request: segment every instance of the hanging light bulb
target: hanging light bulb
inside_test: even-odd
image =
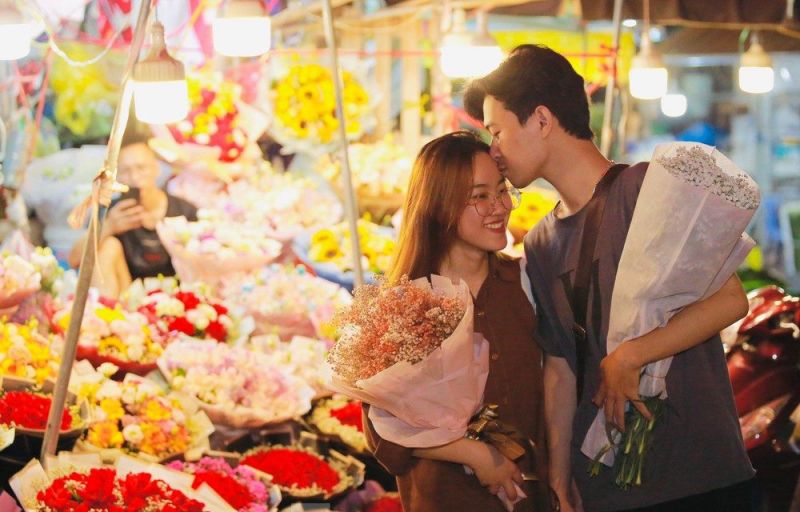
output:
[[[668,73],[659,53],[652,47],[650,29],[649,0],[644,0],[643,26],[641,38],[641,47],[639,52],[632,60],[629,75],[629,87],[631,95],[635,98],[644,100],[657,99],[666,94],[668,83]]]
[[[22,15],[14,5],[13,1],[4,2],[0,0],[0,60],[14,60],[23,58],[29,54],[31,47],[31,43],[32,29],[30,24],[26,22]]]
[[[479,10],[477,16],[477,33],[467,31],[465,20],[466,16],[464,9],[454,9],[451,30],[443,36],[440,48],[440,60],[442,72],[449,78],[468,78],[486,75],[498,67],[504,58],[504,54],[495,40],[488,32],[486,15],[484,11]]]
[[[229,0],[223,14],[213,20],[212,25],[213,42],[215,51],[222,55],[237,57],[252,57],[262,55],[270,49],[271,41],[271,21],[260,0]]]
[[[771,57],[765,52],[758,39],[757,33],[754,33],[751,42],[750,48],[742,55],[739,70],[739,86],[741,90],[748,93],[757,94],[765,93],[771,91],[774,86],[774,74]]]
[[[683,116],[687,111],[688,103],[687,98],[684,94],[678,93],[667,93],[661,97],[660,104],[661,102],[661,111],[666,116],[675,118]]]
[[[151,48],[146,57],[136,63],[133,73],[134,87],[134,104],[137,118],[141,121],[152,124],[163,124],[175,122],[185,118],[189,110],[188,88],[183,64],[170,56],[166,49],[164,35],[164,26],[159,22],[154,22],[150,29]]]

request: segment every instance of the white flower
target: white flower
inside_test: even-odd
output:
[[[189,311],[186,315],[186,319],[191,323],[199,330],[204,330],[208,327],[209,319],[198,309],[194,309]]]
[[[108,362],[103,362],[97,369],[98,372],[108,378],[115,374],[120,368],[112,363]]]
[[[217,315],[216,311],[213,307],[208,304],[199,304],[196,309],[199,311],[207,318],[211,321],[217,320]]]
[[[119,384],[113,381],[105,381],[100,387],[96,393],[96,397],[98,401],[108,398],[109,399],[120,400],[123,396],[123,390],[121,389]]]
[[[129,360],[134,361],[140,361],[144,356],[145,352],[145,348],[143,344],[130,344],[127,349],[127,353]]]
[[[130,424],[123,428],[122,434],[125,440],[132,445],[137,446],[141,443],[144,437],[144,434],[141,428],[138,424]]]

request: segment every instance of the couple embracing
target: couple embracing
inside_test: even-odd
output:
[[[718,332],[746,314],[748,303],[736,274],[726,276],[715,292],[684,307],[661,326],[628,340],[608,354],[606,342],[612,294],[621,256],[648,164],[622,165],[607,160],[592,142],[588,102],[582,79],[563,56],[543,46],[524,45],[515,49],[496,71],[471,83],[464,96],[467,113],[483,122],[493,138],[490,146],[466,131],[445,135],[423,146],[415,163],[407,196],[397,258],[389,280],[408,275],[411,279],[437,274],[466,283],[474,300],[474,326],[490,343],[490,363],[484,401],[495,404],[500,417],[530,439],[535,450],[512,462],[491,445],[465,438],[433,448],[406,448],[381,438],[367,419],[365,423],[369,445],[378,460],[397,478],[402,500],[407,512],[516,510],[615,511],[750,511],[753,471],[744,448]],[[619,436],[631,427],[632,410],[648,421],[655,415],[640,395],[640,377],[646,365],[673,356],[666,382],[668,397],[654,425],[646,464],[636,485],[619,486],[610,467],[590,475],[591,460],[580,448],[599,412]],[[525,237],[526,260],[521,264],[497,254],[505,245],[509,213],[518,203],[517,187],[526,187],[539,177],[549,182],[560,194],[560,203]],[[528,485],[533,479],[549,483],[553,495],[543,497]],[[492,495],[500,493],[509,499],[502,502]]]

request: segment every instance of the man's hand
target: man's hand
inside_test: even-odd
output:
[[[651,419],[652,415],[640,399],[639,390],[639,384],[642,365],[636,361],[634,354],[636,347],[634,339],[621,344],[610,354],[603,359],[600,365],[601,373],[601,380],[599,389],[593,400],[594,404],[599,407],[603,407],[607,423],[611,423],[622,433],[625,429],[625,404],[629,400],[646,419]]]
[[[142,227],[142,224],[145,212],[143,207],[134,199],[123,199],[116,204],[109,210],[103,223],[102,230],[104,236],[112,236]]]
[[[511,502],[516,500],[517,494],[514,483],[521,485],[523,482],[521,471],[515,463],[504,456],[494,447],[487,444],[483,444],[478,455],[473,462],[472,468],[482,485],[486,486],[492,494],[497,494],[502,486],[505,490],[506,495]]]

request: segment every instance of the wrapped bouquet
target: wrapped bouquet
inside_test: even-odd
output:
[[[46,380],[57,375],[60,362],[59,355],[61,340],[57,335],[44,335],[38,332],[38,323],[35,319],[22,324],[17,324],[0,320],[0,376],[9,376],[31,380],[40,385]]]
[[[240,347],[191,341],[180,341],[170,345],[159,360],[159,366],[172,388],[197,398],[203,409],[216,423],[239,427],[253,427],[284,421],[308,412],[314,392],[307,384],[271,362],[267,356]]]
[[[671,317],[685,307],[715,293],[733,274],[755,243],[744,232],[760,202],[758,187],[752,179],[714,148],[696,143],[668,143],[656,147],[639,194],[619,264],[612,297],[606,351],[611,354],[622,342],[639,337],[667,323]],[[592,471],[600,471],[599,462],[617,469],[617,484],[623,487],[641,484],[642,464],[653,426],[666,394],[666,379],[672,361],[670,357],[646,366],[640,380],[639,391],[655,418],[649,422],[633,407],[627,414],[625,436],[614,430],[608,433],[603,412],[599,411],[582,445],[582,452],[595,461]]]
[[[37,270],[35,266],[20,256],[6,253],[0,256],[0,314],[5,310],[10,310],[18,305],[29,296],[41,288],[41,275]]]
[[[329,348],[329,343],[323,340],[300,336],[295,336],[288,342],[282,341],[277,335],[262,335],[251,338],[246,346],[255,351],[265,355],[271,364],[293,375],[313,388],[316,397],[329,393],[325,384],[330,380],[329,373],[329,366],[324,362]]]

